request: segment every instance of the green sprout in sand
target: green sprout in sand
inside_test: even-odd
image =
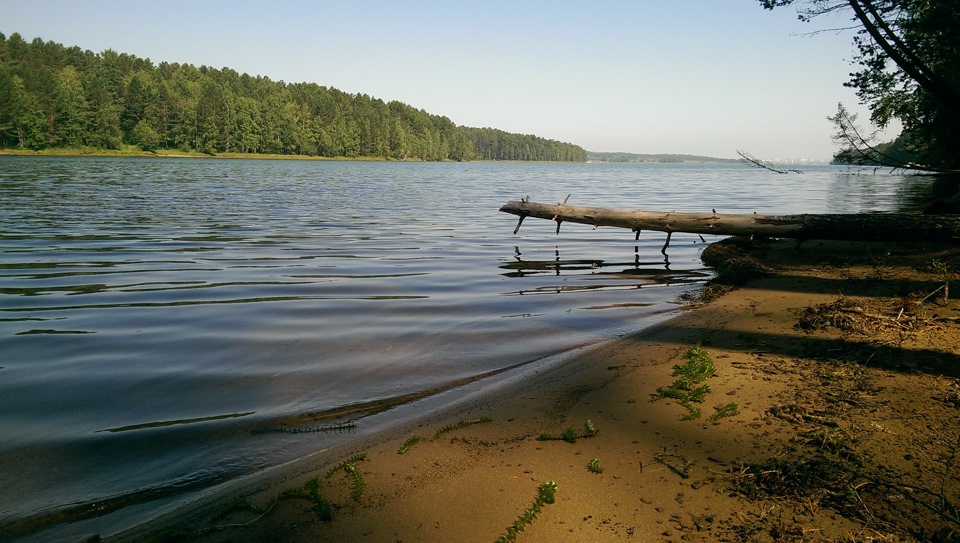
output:
[[[576,442],[578,438],[590,438],[595,437],[598,433],[598,431],[592,420],[587,420],[584,425],[584,430],[579,433],[572,427],[568,427],[561,435],[545,434],[538,436],[537,440],[542,441],[562,440],[572,444]]]
[[[674,371],[672,375],[676,378],[670,386],[657,388],[654,400],[668,398],[677,400],[688,411],[681,420],[691,420],[699,418],[703,412],[696,404],[702,403],[711,389],[710,385],[703,382],[715,374],[716,369],[712,361],[701,348],[702,343],[698,343],[686,352],[687,363],[674,366]],[[711,422],[737,413],[737,404],[729,404],[718,409],[716,413],[710,417]]]
[[[593,458],[588,462],[587,467],[588,471],[597,474],[603,474],[603,469],[600,464],[599,459]]]

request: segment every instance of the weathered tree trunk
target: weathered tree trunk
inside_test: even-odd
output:
[[[924,241],[960,244],[960,215],[925,215],[906,213],[828,214],[775,215],[697,214],[601,208],[543,204],[525,201],[512,201],[501,207],[500,211],[520,216],[517,230],[525,217],[557,220],[557,233],[562,222],[572,222],[597,226],[610,226],[630,229],[638,233],[642,230],[652,230],[670,233],[678,232],[725,235],[746,235],[781,238],[857,241]]]

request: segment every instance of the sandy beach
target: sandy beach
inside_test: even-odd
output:
[[[475,401],[287,467],[225,495],[213,496],[108,541],[258,541],[480,542],[653,541],[960,541],[960,467],[957,458],[960,441],[960,303],[948,296],[960,273],[960,250],[939,246],[808,242],[796,251],[792,241],[723,249],[720,267],[735,285],[712,285],[687,311],[660,325],[586,351],[561,363],[546,366]],[[683,378],[684,370],[698,363],[709,368],[704,376]]]

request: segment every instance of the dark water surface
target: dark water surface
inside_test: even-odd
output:
[[[60,519],[73,523],[31,537],[46,539],[112,532],[151,515],[175,497],[329,446],[333,434],[289,431],[317,427],[296,417],[432,390],[647,326],[675,309],[678,295],[709,278],[698,257],[705,245],[696,235],[675,235],[666,260],[660,251],[664,235],[646,231],[636,243],[630,231],[569,224],[555,237],[554,223],[529,219],[514,237],[515,217],[496,211],[509,200],[559,201],[572,192],[569,204],[694,212],[751,213],[859,212],[907,207],[928,189],[930,180],[889,175],[855,175],[836,167],[808,167],[803,175],[778,175],[740,165],[686,165],[479,163],[462,164],[171,159],[0,157],[0,525],[25,531]],[[364,419],[354,414],[326,420],[329,424],[351,420],[362,430]]]

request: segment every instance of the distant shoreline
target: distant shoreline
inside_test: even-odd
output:
[[[386,157],[369,157],[365,156],[351,157],[330,157],[307,155],[266,154],[252,153],[221,153],[213,154],[176,150],[161,150],[150,152],[137,149],[106,150],[104,149],[64,148],[37,150],[9,149],[0,149],[0,156],[59,157],[90,157],[187,158],[239,159],[284,160],[335,161],[402,162],[457,162],[452,160],[429,161],[418,158],[398,159]],[[739,163],[740,159],[728,159],[695,155],[675,154],[656,155],[652,154],[612,153],[602,153],[588,152],[587,161],[574,163],[633,163],[656,164],[716,164]],[[466,162],[560,162],[567,163],[567,161],[520,161],[471,160]]]
[[[660,163],[687,164],[691,163],[708,164],[739,163],[742,159],[728,159],[698,155],[665,153],[655,154],[620,152],[601,152],[587,151],[587,162],[626,163]]]
[[[184,158],[274,160],[336,161],[388,162],[407,163],[453,163],[512,162],[560,163],[583,164],[588,162],[550,161],[499,160],[473,160],[457,161],[448,159],[436,161],[417,158],[399,159],[384,157],[370,157],[366,156],[350,157],[330,157],[307,155],[261,154],[243,153],[227,153],[209,154],[193,152],[173,151],[148,152],[136,150],[123,150],[47,149],[38,151],[13,149],[0,149],[0,156],[53,157],[63,157],[78,158],[82,157],[103,158]]]
[[[403,160],[381,157],[329,157],[302,155],[231,153],[208,154],[196,152],[172,151],[165,151],[149,152],[137,150],[116,150],[84,149],[62,148],[64,149],[47,149],[38,151],[13,149],[0,149],[0,156],[60,157],[100,157],[104,158],[121,157],[166,158],[262,159],[291,160],[342,161],[401,162],[428,162],[418,158],[412,158]]]

